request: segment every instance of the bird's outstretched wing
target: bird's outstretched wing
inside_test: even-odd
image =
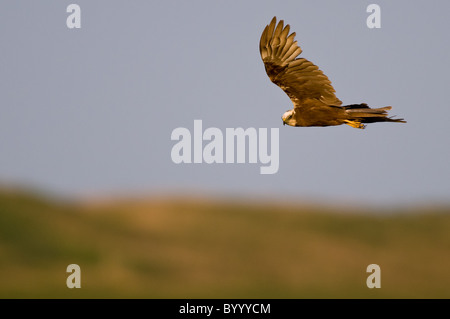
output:
[[[284,21],[280,20],[276,26],[276,17],[274,17],[268,26],[266,26],[261,36],[260,43],[260,53],[270,80],[283,89],[293,102],[295,107],[300,107],[311,102],[322,102],[328,105],[340,106],[342,103],[335,95],[335,91],[326,75],[315,65],[311,62],[303,58],[297,58],[302,51],[295,40],[295,32],[289,35],[290,25],[284,27]]]

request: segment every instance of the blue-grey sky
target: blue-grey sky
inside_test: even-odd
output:
[[[307,1],[52,1],[4,1],[0,7],[0,183],[30,185],[51,193],[67,196],[90,194],[193,193],[209,195],[278,196],[300,200],[335,200],[379,204],[430,202],[450,200],[450,107],[448,102],[450,65],[449,11],[450,1],[432,1]],[[346,125],[326,128],[297,128],[282,126],[281,115],[292,106],[289,98],[267,78],[258,50],[260,34],[274,15],[290,24],[303,51],[302,56],[314,62],[331,80],[339,98],[346,104],[366,102],[372,107],[393,106],[392,114],[406,119],[408,124],[386,123],[371,124],[364,130],[357,130]],[[280,128],[279,172],[272,175],[259,175],[259,164],[173,164],[171,132],[178,127],[185,127],[193,131],[194,119],[201,119],[205,128]],[[68,29],[66,6],[75,2],[81,7],[81,29]],[[373,2],[381,7],[381,29],[368,29],[366,7]]]

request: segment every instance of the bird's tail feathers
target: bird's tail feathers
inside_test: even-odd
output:
[[[388,117],[387,111],[392,109],[392,107],[388,106],[380,108],[370,108],[367,104],[356,104],[345,106],[346,111],[349,117],[350,118],[359,120],[363,123],[384,122],[397,122],[406,123],[405,119],[396,119],[392,117]]]

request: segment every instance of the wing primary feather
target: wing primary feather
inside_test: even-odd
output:
[[[282,31],[284,26],[284,21],[282,20],[281,19],[275,29],[273,36],[273,38],[277,38],[280,37]]]
[[[267,33],[268,38],[267,41],[268,43],[269,41],[273,36],[274,31],[276,22],[276,17],[274,17],[269,25]]]
[[[287,25],[281,32],[280,36],[279,37],[280,40],[276,52],[275,56],[279,57],[283,51],[284,50],[287,39],[287,35],[289,31],[289,26]]]
[[[267,51],[266,47],[267,37],[268,26],[266,26],[261,36],[260,43],[260,52],[263,59],[267,56]]]
[[[282,38],[286,39],[289,33],[290,29],[290,27],[288,23],[284,28],[282,32],[281,33],[280,38]]]
[[[286,43],[280,55],[281,59],[291,47],[293,42],[294,42],[295,32],[288,36],[287,40],[286,38]]]
[[[290,62],[294,60],[302,51],[301,48],[297,46],[293,52],[289,55],[288,54],[285,60],[286,62]]]
[[[296,32],[289,34],[291,27],[282,20],[277,23],[276,17],[273,17],[270,23],[266,25],[261,36],[260,43],[260,53],[265,66],[266,72],[271,81],[283,89],[293,102],[295,108],[304,107],[301,105],[309,105],[312,103],[322,103],[337,106],[343,104],[335,95],[334,90],[328,77],[315,65],[311,62],[298,56],[303,52],[295,39]]]
[[[281,57],[280,57],[282,61],[284,61],[288,60],[288,57],[290,57],[294,51],[298,48],[297,41],[294,41],[291,45],[290,47],[285,54]]]

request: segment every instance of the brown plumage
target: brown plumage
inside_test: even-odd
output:
[[[395,119],[387,116],[387,112],[392,107],[370,108],[366,103],[341,106],[342,102],[335,96],[335,91],[326,75],[313,63],[303,58],[298,57],[302,51],[295,40],[295,31],[289,35],[290,28],[289,24],[284,27],[283,19],[277,25],[275,16],[265,28],[260,38],[260,52],[267,74],[272,82],[279,86],[289,97],[293,101],[294,108],[284,113],[282,117],[283,123],[293,126],[329,126],[346,124],[356,128],[365,128],[364,123],[385,122],[398,122],[407,123],[402,119]]]

